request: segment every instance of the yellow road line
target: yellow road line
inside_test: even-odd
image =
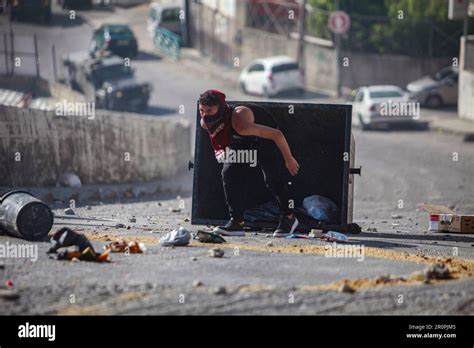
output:
[[[382,249],[380,248],[364,247],[364,257],[372,257],[405,262],[414,262],[420,264],[430,265],[436,263],[441,263],[446,265],[450,272],[451,280],[461,279],[474,276],[474,260],[454,257],[434,256]],[[306,285],[301,287],[302,290],[310,291],[317,290],[337,290],[341,285],[346,284],[356,290],[371,288],[382,286],[405,285],[413,285],[422,284],[423,282],[420,278],[419,271],[406,278],[386,279],[382,277],[370,278],[346,279],[328,284],[318,285]],[[272,246],[237,243],[226,243],[220,244],[193,242],[189,246],[212,247],[217,247],[229,249],[234,249],[272,253],[325,254],[327,250],[324,245],[276,245]],[[112,233],[84,232],[89,239],[102,241],[125,238],[123,236],[117,235]],[[129,239],[147,244],[159,244],[159,236],[130,236]],[[273,288],[263,285],[258,285],[259,291]],[[443,283],[450,280],[431,280],[430,283]],[[251,291],[251,286],[247,291]]]

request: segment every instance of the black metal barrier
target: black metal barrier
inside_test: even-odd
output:
[[[348,219],[349,185],[349,177],[355,170],[350,168],[351,124],[351,105],[261,102],[245,102],[233,101],[227,103],[231,106],[243,105],[249,107],[259,119],[267,120],[269,124],[274,124],[284,133],[293,155],[300,165],[299,173],[295,177],[288,176],[291,183],[291,195],[296,207],[301,206],[304,198],[315,194],[324,196],[332,200],[339,207],[339,218],[332,227],[337,230],[347,231]],[[194,164],[189,165],[194,168],[192,211],[191,224],[219,225],[226,222],[229,218],[228,210],[226,205],[221,178],[222,164],[217,162],[206,130],[199,126],[200,115],[198,110],[197,119]],[[274,199],[264,184],[263,176],[258,166],[253,168],[249,166],[246,193],[246,208],[249,209]],[[267,224],[245,223],[253,229],[268,228]]]

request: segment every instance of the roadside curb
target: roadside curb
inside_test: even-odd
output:
[[[432,131],[437,131],[448,134],[463,136],[465,142],[474,142],[474,125],[466,124],[469,128],[473,128],[473,130],[462,130],[456,127],[445,123],[450,123],[450,121],[444,121],[440,122],[439,120],[428,120],[429,124],[429,129]],[[451,122],[460,122],[460,120],[454,120]]]

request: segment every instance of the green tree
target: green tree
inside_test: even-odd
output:
[[[448,19],[448,2],[440,0],[340,0],[340,9],[348,13],[351,17],[351,29],[343,36],[342,45],[345,50],[373,53],[390,53],[397,54],[445,56],[457,56],[459,48],[459,39],[462,29],[462,21],[452,21]],[[325,38],[331,38],[332,34],[327,27],[328,20],[330,12],[334,10],[334,0],[310,0],[309,2],[315,10],[308,16],[307,28],[309,34]]]

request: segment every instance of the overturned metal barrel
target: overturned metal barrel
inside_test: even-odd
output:
[[[0,198],[0,229],[9,234],[16,237],[28,240],[39,240],[47,236],[53,224],[53,214],[50,208],[44,203],[26,191],[9,191]]]

